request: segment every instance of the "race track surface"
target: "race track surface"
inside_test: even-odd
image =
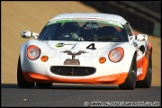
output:
[[[36,87],[32,89],[22,89],[18,88],[16,84],[2,84],[1,88],[2,88],[1,106],[4,107],[71,107],[98,106],[98,107],[105,106],[106,107],[115,106],[161,106],[161,100],[160,91],[161,93],[160,87],[152,87],[148,89],[141,88],[137,88],[134,90],[120,90],[118,86],[98,85],[81,85],[61,84],[53,84],[52,88],[48,89],[41,89]]]

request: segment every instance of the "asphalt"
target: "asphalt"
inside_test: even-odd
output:
[[[15,84],[2,84],[1,87],[1,106],[4,107],[86,107],[84,106],[92,107],[96,106],[100,107],[102,106],[107,107],[116,106],[120,107],[121,106],[145,106],[150,107],[161,106],[161,88],[156,86],[152,86],[151,88],[136,88],[133,90],[120,90],[118,86],[112,85],[114,86],[108,85],[87,85],[75,84],[77,85],[71,84],[53,84],[52,88],[48,89],[41,89],[35,86],[34,88],[30,89],[25,89],[17,88],[19,87]]]

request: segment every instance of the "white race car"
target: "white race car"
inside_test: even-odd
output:
[[[26,30],[21,31],[21,37],[26,38],[34,37],[34,39],[26,42],[21,45],[17,71],[17,80],[19,88],[33,88],[35,84],[39,87],[44,88],[50,88],[52,85],[52,83],[75,83],[82,84],[115,84],[119,85],[119,88],[122,89],[132,90],[136,87],[149,88],[151,87],[152,77],[152,45],[148,40],[148,36],[145,34],[141,34],[135,35],[129,23],[122,17],[118,15],[111,14],[97,13],[69,13],[58,15],[49,20],[45,26],[42,30],[40,34]]]

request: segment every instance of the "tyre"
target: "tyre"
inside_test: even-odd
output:
[[[145,80],[139,81],[136,82],[136,87],[139,88],[150,88],[151,87],[152,77],[152,58],[150,55],[147,69],[146,75],[144,79]]]
[[[42,83],[36,82],[36,85],[40,88],[51,88],[52,84],[53,83]]]
[[[134,57],[131,64],[130,69],[130,70],[126,79],[124,83],[119,85],[120,90],[121,89],[128,90],[133,90],[135,88],[136,84],[136,76],[137,72],[136,61],[136,56],[134,56]]]
[[[17,72],[17,79],[18,87],[23,88],[33,88],[35,83],[33,82],[29,82],[26,80],[25,79],[23,75],[21,67],[20,59],[20,57],[18,61]]]

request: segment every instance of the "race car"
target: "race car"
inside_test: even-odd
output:
[[[53,83],[61,83],[84,84],[112,84],[119,85],[120,89],[128,90],[132,90],[137,87],[142,88],[150,88],[152,80],[152,46],[148,39],[148,34],[134,34],[133,30],[129,22],[121,16],[113,14],[103,13],[63,13],[55,16],[47,22],[47,23],[43,28],[40,34],[26,30],[21,31],[21,38],[29,38],[34,37],[34,39],[31,39],[21,45],[19,57],[18,61],[17,74],[17,83],[20,88],[32,88],[36,85],[41,88],[50,88]]]

